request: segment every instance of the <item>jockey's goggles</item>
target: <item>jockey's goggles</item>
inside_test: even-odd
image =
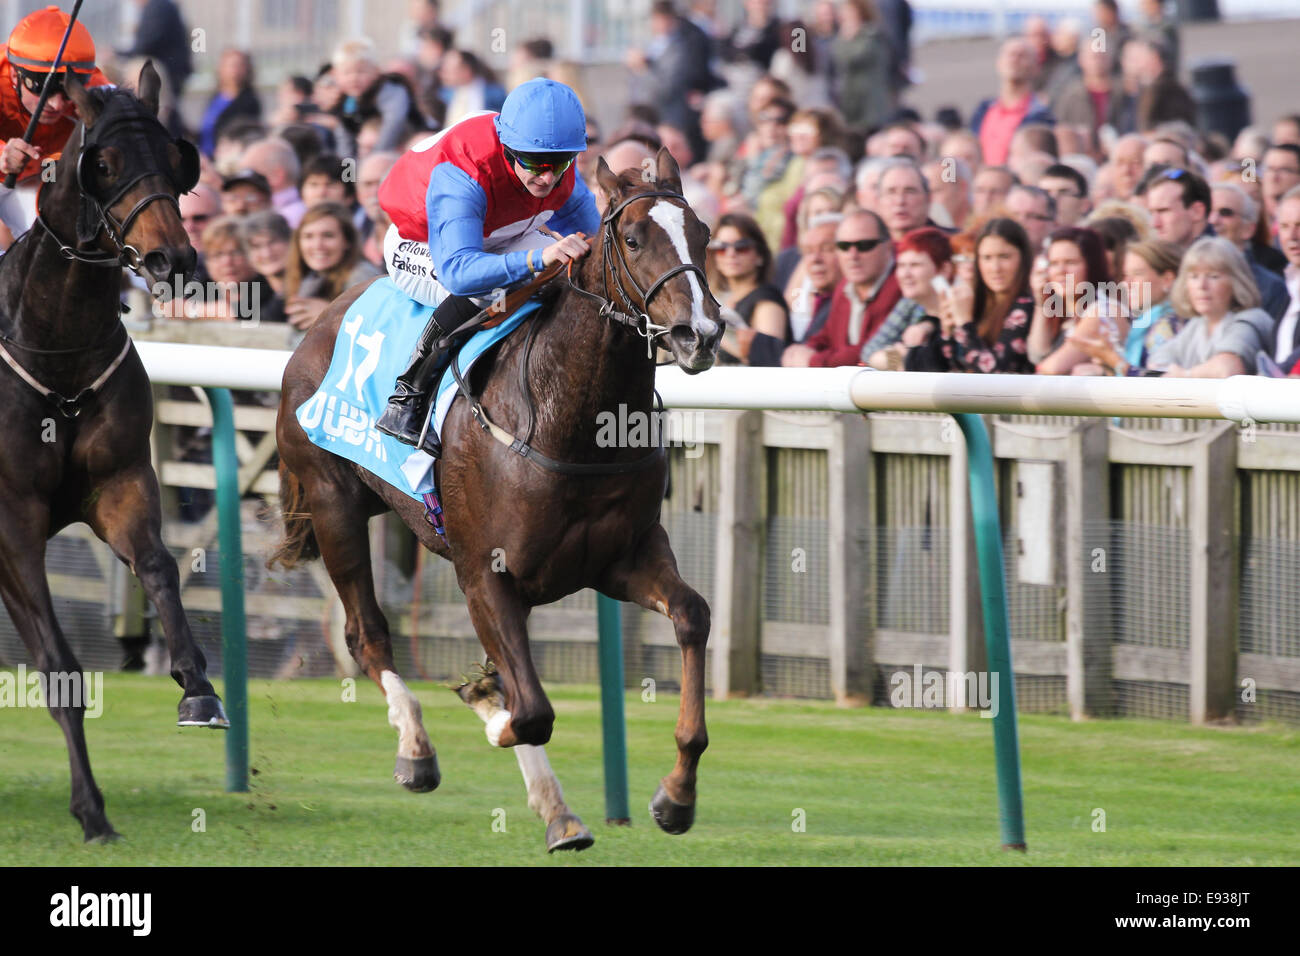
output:
[[[534,175],[542,175],[548,172],[554,172],[557,178],[565,173],[576,157],[577,153],[550,152],[538,153],[516,152],[508,147],[502,146],[506,157],[511,163],[517,163],[521,168]]]
[[[49,74],[24,70],[19,69],[17,74],[22,86],[33,95],[39,96]],[[64,93],[63,78],[62,74],[57,73],[50,79],[51,89],[51,95]]]

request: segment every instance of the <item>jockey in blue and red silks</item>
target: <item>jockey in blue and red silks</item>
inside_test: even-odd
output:
[[[409,444],[418,443],[434,376],[445,358],[435,345],[471,319],[501,291],[526,281],[551,264],[584,255],[590,247],[583,235],[595,236],[601,220],[592,193],[576,172],[574,158],[586,148],[586,118],[575,93],[564,85],[541,77],[520,85],[506,98],[501,113],[474,114],[419,143],[400,158],[379,189],[379,202],[393,222],[384,240],[384,253],[390,279],[413,299],[437,308],[376,428]],[[429,432],[424,450],[440,455],[437,436]],[[564,237],[557,241],[539,230],[542,225]]]

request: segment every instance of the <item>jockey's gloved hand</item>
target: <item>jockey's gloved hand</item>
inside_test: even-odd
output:
[[[566,262],[581,257],[590,251],[590,244],[582,233],[576,233],[564,237],[557,242],[544,248],[542,254],[543,267],[547,267],[557,261]]]

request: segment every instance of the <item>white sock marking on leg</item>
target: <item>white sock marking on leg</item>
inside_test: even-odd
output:
[[[381,682],[386,695],[388,706],[388,723],[399,731],[398,756],[413,758],[418,754],[420,737],[426,737],[422,724],[422,709],[418,700],[395,672],[384,670],[381,675]]]

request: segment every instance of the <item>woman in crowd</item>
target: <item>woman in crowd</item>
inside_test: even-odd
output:
[[[292,231],[284,217],[274,211],[268,210],[250,215],[244,219],[241,231],[249,262],[253,269],[265,279],[271,298],[260,303],[261,321],[285,322],[285,293]]]
[[[938,276],[940,288],[950,286],[954,275],[951,244],[947,235],[935,227],[924,227],[906,233],[895,245],[895,273],[902,296],[875,334],[862,346],[861,355],[864,363],[880,370],[899,370],[903,368],[908,347],[922,345],[939,325],[938,316],[942,307],[942,297],[935,281]]]
[[[1251,269],[1244,256],[1231,241],[1217,237],[1205,237],[1194,243],[1184,256],[1171,296],[1174,309],[1179,315],[1192,316],[1175,337],[1153,350],[1148,363],[1155,368],[1164,368],[1166,376],[1214,378],[1256,373],[1256,356],[1261,351],[1272,352],[1275,321],[1259,307],[1260,297]]]
[[[356,194],[355,177],[346,177],[344,161],[334,154],[320,153],[302,165],[298,186],[301,199],[307,208],[322,202],[335,202],[350,207],[354,207]]]
[[[846,126],[863,133],[883,125],[893,108],[890,83],[892,60],[888,39],[878,20],[874,5],[868,0],[845,0],[840,7],[840,29],[831,47],[833,75],[833,92]]]
[[[794,105],[788,100],[777,100],[764,107],[755,118],[757,151],[745,163],[740,181],[740,197],[743,201],[745,210],[756,216],[764,215],[773,222],[764,225],[765,236],[774,230],[778,242],[783,224],[780,208],[790,193],[781,191],[787,187],[791,193],[798,185],[799,176],[789,177],[788,172],[795,158],[790,148],[788,133],[789,120],[795,111]],[[769,196],[768,202],[763,202],[764,193]],[[737,211],[734,206],[728,211]]]
[[[1170,295],[1178,274],[1181,254],[1177,246],[1165,241],[1156,239],[1129,245],[1125,253],[1123,273],[1127,315],[1131,318],[1129,335],[1121,351],[1115,343],[1103,338],[1092,338],[1076,333],[1069,340],[1090,356],[1091,360],[1110,373],[1122,375],[1142,375],[1150,366],[1150,355],[1175,336],[1186,322],[1173,311]]]
[[[1047,349],[1050,353],[1036,366],[1039,374],[1101,374],[1105,371],[1091,362],[1086,352],[1068,341],[1068,336],[1075,331],[1083,338],[1104,338],[1120,344],[1128,334],[1128,323],[1121,309],[1108,292],[1111,276],[1103,241],[1097,232],[1083,227],[1062,227],[1048,237],[1048,275],[1051,292],[1045,301],[1041,323],[1032,329],[1029,344],[1031,352],[1038,354]]]
[[[908,350],[905,366],[908,370],[1025,373],[1033,372],[1026,345],[1034,305],[1027,284],[1033,256],[1026,230],[1012,219],[999,217],[989,220],[978,232],[975,245],[975,279],[973,287],[960,281],[941,300],[938,329],[927,336],[924,342]]]
[[[358,235],[348,210],[340,204],[325,201],[309,209],[294,234],[285,283],[285,310],[290,324],[303,332],[315,323],[326,306],[347,288],[381,274],[379,269],[362,259]]]
[[[726,214],[720,218],[709,248],[706,264],[710,287],[722,306],[728,327],[721,348],[733,361],[742,362],[748,351],[737,340],[738,331],[744,330],[786,340],[789,329],[787,307],[779,289],[770,284],[772,260],[771,252],[757,223],[750,217],[739,214]]]
[[[242,50],[230,48],[224,50],[218,62],[216,74],[217,87],[200,123],[198,145],[202,153],[210,157],[215,155],[216,143],[222,128],[237,119],[244,118],[256,121],[261,119],[261,103],[254,87],[254,72],[251,57]]]
[[[1110,275],[1115,276],[1122,276],[1126,248],[1129,243],[1139,241],[1140,237],[1138,230],[1128,218],[1116,217],[1089,218],[1086,226],[1098,233],[1103,243]]]
[[[377,114],[383,117],[375,148],[379,150],[396,150],[413,130],[424,129],[426,122],[416,105],[416,99],[406,78],[397,73],[382,73],[373,43],[365,38],[342,42],[336,50],[331,61],[333,77],[337,84],[338,96],[332,110],[342,126],[338,133],[349,138],[347,146],[338,150],[341,155],[356,155],[356,140],[363,122]]]
[[[251,265],[243,238],[240,219],[233,216],[224,216],[212,219],[203,230],[201,240],[207,276],[202,295],[160,301],[158,307],[165,316],[178,319],[227,321],[246,320],[252,321],[262,317],[262,307],[273,298],[273,291]]]

